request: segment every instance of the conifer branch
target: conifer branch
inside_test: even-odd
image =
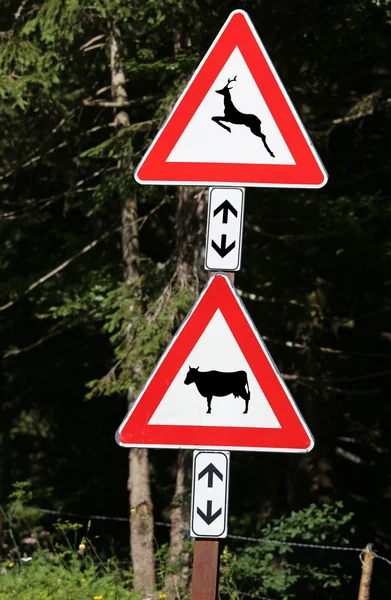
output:
[[[17,220],[23,218],[28,217],[33,211],[38,210],[40,211],[54,203],[59,200],[72,194],[68,189],[67,191],[42,199],[38,199],[30,198],[25,200],[24,205],[20,210],[16,210],[2,213],[0,213],[0,220]]]
[[[83,101],[83,105],[86,106],[94,106],[112,108],[116,108],[126,106],[128,106],[136,102],[134,100],[128,101],[121,100],[120,102],[113,101],[109,101],[97,99],[96,100],[92,99],[86,99],[84,100]]]
[[[14,26],[21,17],[23,11],[26,4],[27,0],[22,0],[21,4],[20,4],[18,9],[14,15]]]
[[[17,355],[28,352],[40,346],[51,339],[55,338],[61,335],[67,331],[85,322],[86,318],[92,316],[98,312],[98,309],[94,309],[87,312],[83,317],[79,317],[66,324],[65,326],[57,328],[53,331],[43,336],[34,342],[24,347],[14,349],[5,353],[4,359],[10,358]]]
[[[0,213],[0,220],[15,220],[29,216],[35,209],[42,210],[60,199],[70,197],[74,194],[79,194],[94,191],[97,187],[80,187],[92,179],[106,172],[109,172],[117,170],[117,166],[112,166],[114,167],[103,168],[96,171],[90,175],[90,176],[80,180],[70,189],[58,194],[42,199],[36,199],[32,198],[24,200],[24,205],[18,212],[17,210],[3,213]]]
[[[94,248],[98,244],[112,234],[121,230],[121,227],[113,227],[113,228],[99,237],[83,248],[76,254],[65,261],[48,273],[34,282],[15,298],[4,305],[0,306],[0,312],[4,311],[16,304],[20,300],[26,296],[32,291],[51,278],[62,271],[76,260]],[[164,198],[158,205],[151,209],[147,215],[136,218],[132,224],[142,223],[141,224],[139,229],[141,229],[149,217],[162,207],[166,201]]]
[[[54,269],[34,282],[15,298],[4,305],[0,306],[0,312],[6,310],[16,304],[20,300],[25,297],[31,292],[54,276],[62,271],[76,260],[94,248],[99,243],[108,237],[114,232],[120,229],[116,227],[105,233],[83,248],[77,253],[59,265]]]
[[[332,122],[333,125],[337,125],[361,119],[368,116],[372,116],[376,112],[378,112],[391,104],[391,98],[387,98],[384,100],[380,100],[381,92],[376,91],[360,99],[348,112],[344,117],[334,119]]]
[[[106,47],[106,44],[104,43],[100,43],[87,47],[89,48],[84,49],[83,52],[87,52],[93,50]]]
[[[304,376],[296,374],[286,374],[282,373],[282,377],[288,381],[305,381],[324,384],[328,382],[343,383],[350,383],[356,381],[361,381],[381,377],[387,377],[391,375],[391,370],[385,370],[387,371],[382,371],[363,375],[348,377],[332,378],[328,379],[324,378],[318,378],[311,376]]]
[[[286,341],[273,339],[265,335],[261,337],[267,342],[289,348],[307,351],[313,351],[337,355],[346,358],[367,358],[391,360],[391,354],[381,353],[346,352],[342,350],[323,346],[318,346],[310,347],[304,344],[287,340]]]
[[[277,234],[269,232],[262,228],[257,225],[251,225],[247,226],[253,231],[270,239],[281,241],[289,241],[314,240],[332,237],[341,235],[341,231],[320,232],[312,234]]]
[[[41,155],[34,155],[38,148],[35,148],[33,152],[25,159],[23,164],[21,164],[23,159],[16,161],[12,164],[11,169],[7,172],[0,175],[0,180],[5,179],[12,175],[18,168],[22,168],[26,166],[31,163],[33,163],[45,156],[49,153],[41,153]],[[76,112],[76,109],[74,109],[65,117],[61,119],[57,125],[53,128],[40,147],[41,150],[51,137],[55,135],[64,125],[67,122],[73,117]],[[54,148],[49,151],[54,151]]]
[[[268,297],[253,293],[246,292],[238,288],[237,290],[240,296],[251,301],[257,302],[261,302],[275,304],[284,304],[284,305],[288,304],[301,307],[302,308],[306,308],[306,305],[296,300],[292,299],[278,299],[272,296]]]
[[[105,34],[101,34],[94,37],[84,44],[79,48],[80,51],[84,51],[89,48],[94,44],[99,41],[105,38]],[[103,46],[106,44],[102,44]]]
[[[326,390],[347,396],[365,396],[382,393],[382,389],[377,388],[373,389],[348,390],[343,389],[332,386],[326,386],[321,388]]]

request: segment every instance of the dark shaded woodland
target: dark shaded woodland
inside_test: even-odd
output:
[[[306,0],[242,0],[241,5],[203,0],[131,0],[2,0],[0,14],[0,276],[1,401],[0,406],[0,504],[5,505],[15,481],[31,481],[34,506],[86,515],[129,516],[129,453],[115,444],[114,434],[132,401],[207,279],[202,266],[207,195],[204,189],[137,185],[132,172],[231,10],[242,8],[249,13],[328,171],[329,183],[321,190],[247,189],[242,268],[235,280],[246,305],[314,435],[317,444],[308,456],[234,452],[231,457],[230,534],[257,536],[271,520],[310,506],[343,502],[345,513],[353,512],[354,531],[345,545],[364,547],[370,541],[379,555],[391,557],[391,404],[391,153],[389,139],[391,116],[391,5],[388,0],[310,2]],[[182,502],[181,524],[188,518],[191,453],[149,451],[151,500],[140,500],[154,521],[173,523],[173,497]],[[129,535],[126,523],[94,522],[101,552],[129,555]],[[353,578],[350,587],[325,591],[326,598],[356,597],[360,567],[356,556],[324,555],[325,563],[338,561]],[[380,560],[374,567],[373,598],[386,598],[390,591],[390,566]],[[169,541],[169,528],[156,526],[154,533],[160,545]],[[313,597],[313,593],[298,588],[296,597]],[[312,555],[300,550],[299,558],[305,565]]]

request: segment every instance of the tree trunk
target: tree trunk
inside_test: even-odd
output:
[[[197,294],[199,293],[200,285],[208,279],[203,267],[204,253],[207,197],[208,193],[206,189],[195,191],[187,187],[180,187],[178,195],[178,206],[176,220],[177,227],[176,232],[177,280],[176,282],[178,287],[187,286]]]
[[[148,450],[144,449],[131,449],[129,453],[129,469],[128,488],[130,495],[130,538],[131,558],[134,574],[134,589],[139,590],[145,595],[151,594],[155,586],[153,505],[151,498]],[[121,219],[122,254],[124,263],[124,276],[126,284],[131,285],[140,277],[139,256],[139,244],[137,220],[137,201],[136,194],[132,193],[129,198],[123,199]],[[115,28],[112,32],[110,39],[110,59],[112,98],[118,107],[124,106],[127,102],[128,98],[125,87],[126,79],[119,58],[118,42],[119,32]],[[127,126],[129,122],[129,118],[125,110],[120,110],[115,116],[114,123],[116,127]],[[119,161],[119,168],[132,168],[129,162]],[[135,400],[130,390],[128,397],[129,405]]]
[[[181,593],[181,589],[186,588],[188,583],[189,566],[189,553],[185,547],[186,531],[189,526],[188,512],[184,497],[186,489],[185,484],[185,461],[187,452],[180,450],[178,454],[177,463],[175,492],[170,513],[170,521],[171,525],[170,534],[170,553],[168,563],[167,574],[165,582],[166,589],[176,593],[176,597],[182,597]]]
[[[139,590],[146,595],[151,594],[155,586],[154,543],[154,533],[153,510],[151,495],[149,462],[147,449],[132,448],[129,452],[129,473],[128,484],[130,508],[130,540],[131,558],[134,574],[134,589]],[[137,215],[137,202],[135,198],[124,201],[122,211],[122,250],[125,272],[125,282],[130,285],[136,281],[139,276],[139,244],[136,219]],[[135,400],[130,389],[128,395],[129,408]]]
[[[146,596],[152,593],[155,586],[153,508],[151,499],[148,449],[132,448],[129,453],[129,460],[130,470],[128,484],[128,488],[130,492],[131,516],[131,557],[134,574],[134,590],[139,590]]]
[[[176,236],[177,275],[175,284],[178,289],[187,285],[196,295],[199,293],[200,283],[204,283],[207,278],[203,268],[207,190],[203,189],[196,192],[186,187],[180,187],[178,195],[177,223]],[[166,577],[165,586],[167,590],[172,592],[172,598],[181,596],[181,588],[187,587],[189,572],[189,555],[185,544],[186,532],[189,526],[189,504],[185,502],[186,482],[185,460],[189,453],[184,451],[179,451],[177,463],[175,492],[170,515],[171,528],[170,535],[170,551],[168,563],[168,572]]]

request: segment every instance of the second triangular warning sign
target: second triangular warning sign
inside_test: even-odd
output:
[[[313,447],[313,439],[263,342],[228,277],[219,273],[210,280],[157,366],[135,404],[119,429],[117,439],[121,445],[140,447],[205,448],[298,452],[307,452]]]
[[[327,173],[262,43],[247,14],[239,9],[231,14],[190,81],[166,122],[151,145],[136,171],[136,178],[139,183],[162,184],[226,185],[278,187],[297,187],[320,188],[327,182]]]

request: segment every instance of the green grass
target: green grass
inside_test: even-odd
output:
[[[79,558],[68,551],[55,554],[45,550],[33,552],[32,557],[10,560],[3,562],[0,568],[0,600],[123,600],[141,600],[140,596],[130,591],[131,582],[130,573],[121,570],[114,564],[100,562],[96,564],[89,558]]]

